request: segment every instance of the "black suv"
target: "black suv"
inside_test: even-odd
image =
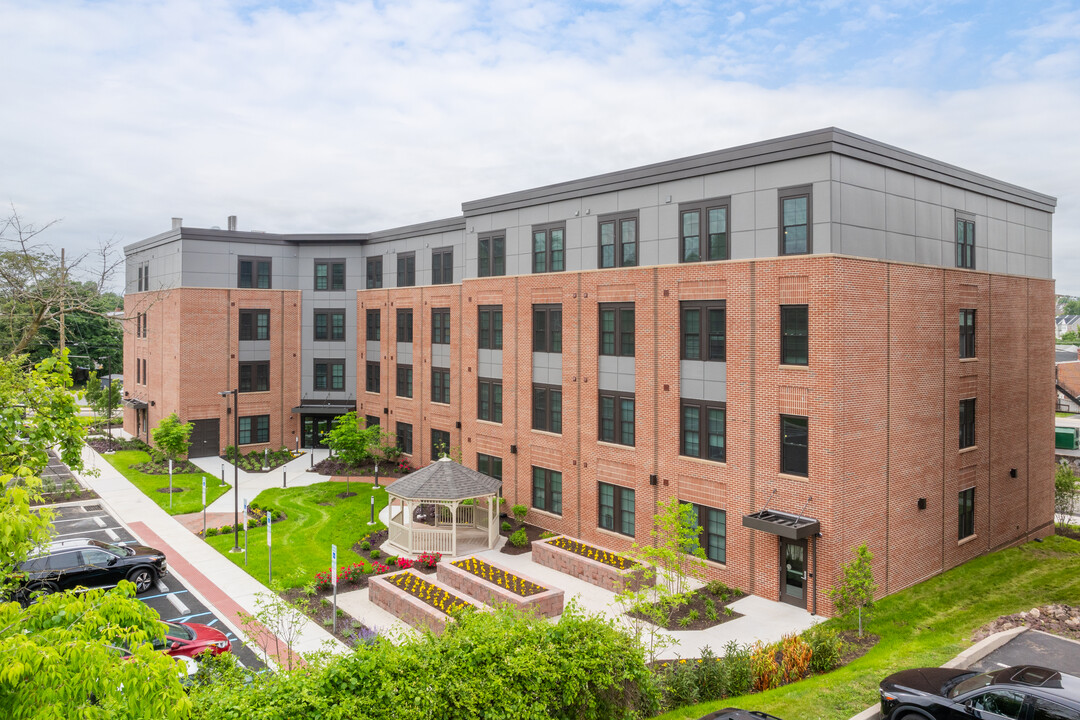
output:
[[[168,574],[165,554],[159,550],[139,545],[115,545],[87,538],[57,541],[20,565],[20,572],[25,576],[19,598],[24,604],[35,591],[54,592],[81,587],[91,588],[115,586],[125,578],[135,584],[138,594],[151,588],[156,579]]]

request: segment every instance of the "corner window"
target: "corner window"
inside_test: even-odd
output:
[[[344,391],[345,387],[345,359],[315,359],[314,364],[314,379],[313,386],[315,390]]]
[[[561,502],[562,498],[562,476],[561,472],[533,466],[532,471],[533,478],[532,489],[532,504],[534,508],[558,515],[562,514]]]
[[[377,289],[383,287],[383,261],[382,257],[371,257],[366,259],[366,289]]]
[[[453,283],[453,247],[447,247],[432,250],[432,284],[449,284]]]
[[[502,423],[502,393],[503,389],[501,380],[487,379],[478,379],[478,419],[498,423]]]
[[[478,345],[480,349],[503,349],[503,320],[502,305],[498,306],[481,306],[478,310]]]
[[[607,268],[637,266],[638,262],[638,212],[601,216],[598,220],[599,268]]]
[[[316,260],[314,264],[314,291],[340,291],[345,289],[345,260],[341,259],[333,260]]]
[[[689,360],[726,361],[726,301],[681,302],[681,324],[682,358]]]
[[[501,233],[480,235],[478,241],[478,277],[497,276],[502,276],[506,274],[505,265],[505,254],[506,250],[505,235]]]
[[[680,453],[685,456],[721,462],[726,461],[726,405],[683,400],[681,406],[681,440]]]
[[[269,437],[270,415],[239,417],[239,432],[238,445],[262,443],[269,443]]]
[[[396,396],[400,397],[409,398],[413,398],[413,370],[412,365],[408,365],[398,364],[396,368]]]
[[[598,485],[599,527],[633,537],[635,533],[635,493],[632,489],[601,482]]]
[[[381,366],[379,362],[366,362],[366,374],[365,391],[373,393],[377,393],[381,392]]]
[[[238,257],[238,288],[248,288],[271,289],[271,259],[263,257]]]
[[[808,305],[786,305],[781,307],[781,364],[796,365],[808,365]]]
[[[729,260],[728,223],[730,208],[730,198],[723,198],[697,203],[680,204],[680,221],[681,262],[686,263],[704,261]]]
[[[533,273],[560,272],[565,270],[565,223],[560,223],[533,226],[532,231],[533,244],[532,251],[533,262],[532,267]]]
[[[562,433],[561,418],[561,410],[562,390],[561,386],[554,386],[533,384],[533,429],[555,433]]]
[[[450,432],[441,430],[431,429],[431,452],[430,459],[435,460],[444,457],[450,457],[451,441],[451,437]]]
[[[607,303],[599,305],[600,323],[600,355],[633,357],[635,353],[635,311],[633,303]]]
[[[415,252],[408,252],[406,253],[399,253],[397,257],[397,287],[408,287],[415,286]]]
[[[477,454],[477,468],[478,472],[493,478],[501,480],[503,478],[502,463],[501,458],[485,454]]]
[[[973,487],[959,492],[958,525],[958,539],[963,539],[974,534],[974,498],[975,488]]]
[[[975,318],[977,312],[973,309],[961,309],[959,312],[959,358],[976,358]]]
[[[397,309],[397,329],[396,342],[401,343],[413,343],[413,313],[412,309]]]
[[[239,315],[239,341],[262,341],[269,340],[269,330],[270,310],[240,310]]]
[[[381,311],[378,309],[370,309],[366,311],[366,340],[371,341],[379,341],[381,337]]]
[[[779,255],[804,254],[812,253],[812,190],[810,186],[783,189],[779,191]]]
[[[635,396],[630,394],[607,393],[602,391],[599,396],[599,431],[598,435],[600,441],[630,446],[635,445]]]
[[[450,344],[450,308],[436,308],[432,310],[432,344]]]
[[[726,511],[690,503],[696,516],[698,525],[701,529],[698,539],[699,544],[705,552],[707,559],[722,564],[726,562]]]
[[[345,341],[345,310],[314,310],[314,326],[313,335],[315,340],[330,341]]]
[[[398,422],[396,425],[396,431],[397,445],[401,452],[405,454],[411,455],[413,450],[413,430],[412,425],[408,423]]]
[[[808,476],[808,418],[781,415],[781,456],[780,473],[801,476]]]
[[[269,391],[270,387],[269,371],[271,366],[268,360],[261,362],[239,362],[239,392],[264,392]]]
[[[533,352],[552,353],[562,353],[562,320],[561,305],[533,305]]]
[[[956,218],[956,268],[975,269],[975,222],[973,218],[958,216]]]
[[[976,442],[975,437],[975,410],[976,402],[975,398],[969,398],[960,400],[959,409],[959,448],[962,449],[975,446]]]
[[[450,404],[450,373],[449,369],[432,368],[432,385],[431,394],[433,403]]]

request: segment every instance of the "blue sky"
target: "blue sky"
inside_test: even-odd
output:
[[[1080,114],[1080,4],[934,1],[616,2],[211,2],[207,0],[0,0],[0,62],[6,93],[0,120],[0,198],[33,224],[58,220],[45,237],[70,252],[94,247],[101,240],[130,243],[165,230],[174,215],[193,226],[225,225],[226,215],[238,214],[241,229],[328,232],[373,230],[455,215],[467,200],[832,125],[1059,198],[1054,224],[1055,270],[1059,292],[1080,294],[1080,153],[1075,130]]]

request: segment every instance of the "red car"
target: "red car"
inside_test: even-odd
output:
[[[231,643],[224,633],[207,625],[192,623],[183,623],[163,622],[166,626],[166,636],[164,641],[154,641],[154,647],[161,650],[174,657],[181,656],[194,658],[208,649],[215,655],[231,651]]]

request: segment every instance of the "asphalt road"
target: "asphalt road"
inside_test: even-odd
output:
[[[1007,667],[1028,664],[1043,666],[1076,676],[1080,676],[1080,642],[1033,630],[1027,630],[974,665],[970,666],[971,670],[982,672],[996,670]]]

